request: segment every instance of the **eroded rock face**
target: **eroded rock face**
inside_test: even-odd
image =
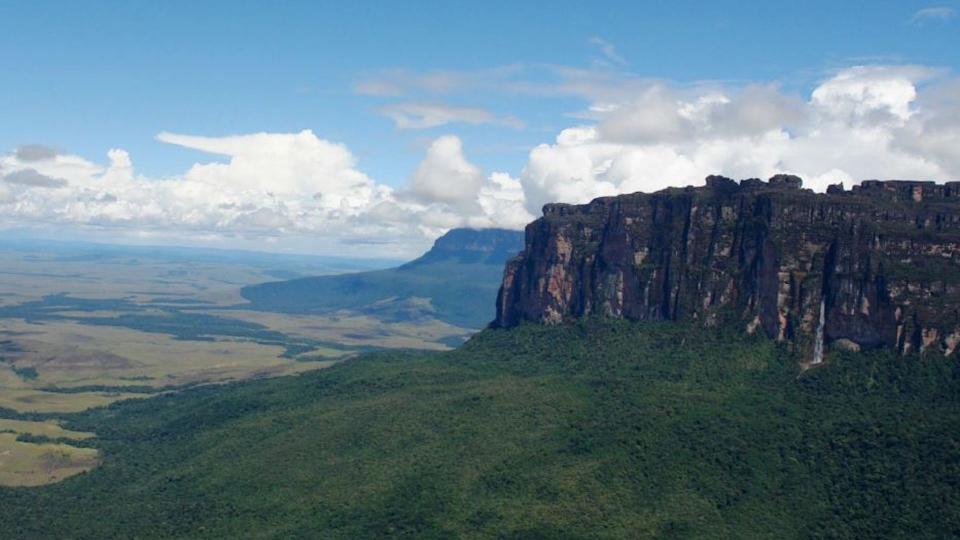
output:
[[[592,314],[637,320],[694,319],[708,326],[731,320],[749,332],[763,331],[772,338],[788,342],[811,354],[823,304],[823,337],[828,349],[833,341],[846,348],[892,347],[903,353],[935,351],[954,355],[960,336],[960,182],[866,181],[849,192],[835,185],[824,195],[803,189],[799,177],[778,174],[767,183],[753,178],[739,182],[716,176],[708,177],[706,187],[673,189],[597,199],[586,205],[547,204],[543,217],[527,226],[525,250],[506,265],[494,326],[507,327],[526,321],[555,324]]]

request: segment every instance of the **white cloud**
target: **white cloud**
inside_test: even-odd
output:
[[[524,204],[525,198],[522,185],[518,180],[503,172],[495,172],[490,175],[487,183],[481,186],[477,201],[482,210],[482,214],[476,217],[472,217],[467,220],[467,226],[480,228],[489,227],[502,227],[514,229],[521,229],[528,223],[534,219],[534,215],[527,211]]]
[[[62,154],[44,161],[24,162],[15,153],[0,156],[0,164],[7,173],[7,203],[0,207],[0,225],[67,224],[83,227],[108,228],[127,235],[163,234],[189,241],[193,238],[236,237],[259,239],[324,235],[327,243],[354,237],[350,224],[376,204],[393,198],[391,187],[377,184],[356,168],[354,156],[343,146],[319,138],[309,131],[287,134],[264,133],[216,138],[163,133],[157,136],[161,141],[229,157],[228,162],[197,163],[180,176],[162,179],[147,178],[136,174],[130,156],[124,150],[112,149],[108,152],[109,166],[103,167],[76,156]],[[25,179],[48,178],[61,179],[65,187],[54,190],[36,188],[56,185]],[[393,231],[393,238],[404,233]]]
[[[848,184],[864,178],[907,178],[943,180],[960,178],[960,82],[935,80],[937,71],[915,66],[852,67],[838,72],[817,86],[806,100],[784,93],[772,85],[748,86],[741,89],[710,85],[682,87],[654,81],[625,80],[626,91],[611,84],[581,117],[595,122],[562,130],[554,143],[534,147],[520,178],[528,211],[535,212],[547,201],[582,203],[599,196],[636,191],[652,192],[668,186],[699,185],[708,174],[724,174],[735,178],[764,177],[783,172],[803,175],[806,186],[821,190],[838,181]]]
[[[811,106],[827,117],[823,120],[836,120],[845,125],[860,126],[885,123],[898,124],[908,119],[911,113],[911,105],[917,96],[916,84],[935,75],[932,70],[913,66],[901,67],[871,66],[867,67],[861,66],[842,71],[816,88],[812,93]]]
[[[394,121],[396,127],[400,129],[423,129],[441,126],[452,123],[483,124],[501,125],[517,129],[522,128],[524,124],[518,119],[511,116],[499,117],[484,109],[469,107],[458,107],[436,103],[400,103],[386,106],[379,108],[383,113]]]
[[[370,199],[377,197],[377,188],[371,179],[356,169],[355,158],[344,145],[320,139],[308,129],[297,133],[286,134],[268,133],[213,138],[161,133],[156,138],[163,142],[230,157],[229,163],[214,163],[196,164],[184,175],[184,179],[204,185],[236,191],[253,190],[280,194],[319,195],[315,198],[323,207],[334,209],[364,207]]]
[[[520,184],[500,174],[486,178],[480,168],[466,160],[459,137],[444,136],[433,142],[411,182],[408,196],[376,182],[357,169],[355,157],[345,146],[324,140],[307,130],[297,133],[263,133],[223,137],[202,137],[161,132],[157,140],[227,157],[227,162],[198,162],[181,175],[159,179],[138,175],[127,151],[110,149],[106,167],[69,154],[25,162],[14,152],[0,156],[0,228],[76,228],[91,234],[101,231],[111,238],[151,238],[182,243],[211,243],[219,247],[252,241],[257,248],[268,242],[321,252],[406,256],[417,254],[432,238],[455,226],[520,226],[531,218],[523,209]]]
[[[417,201],[427,207],[414,210],[422,217],[422,223],[429,228],[450,228],[455,226],[520,228],[532,219],[532,215],[525,210],[523,189],[518,180],[511,178],[508,173],[496,172],[486,178],[477,166],[469,162],[463,152],[462,142],[457,136],[447,135],[435,140],[428,149],[426,156],[414,173],[411,183],[411,192]]]
[[[911,17],[908,22],[913,25],[918,26],[922,26],[930,22],[943,22],[951,20],[956,17],[957,13],[954,8],[943,6],[934,6],[921,9],[914,13]]]
[[[412,191],[422,199],[428,202],[439,202],[457,204],[468,202],[474,202],[483,181],[483,175],[479,168],[468,161],[463,153],[462,141],[457,136],[447,135],[435,140],[429,147],[425,158],[414,173],[412,183]]]

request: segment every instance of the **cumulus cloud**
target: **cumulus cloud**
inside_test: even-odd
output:
[[[159,179],[137,175],[129,154],[120,148],[108,151],[108,165],[102,166],[66,153],[44,161],[25,161],[16,152],[0,156],[7,193],[0,203],[0,225],[60,224],[113,229],[123,234],[172,235],[187,241],[194,237],[229,236],[256,239],[325,235],[328,243],[353,236],[352,222],[378,203],[392,198],[392,188],[376,183],[356,168],[355,158],[345,146],[317,138],[310,130],[297,133],[265,133],[224,137],[202,137],[169,133],[158,134],[158,140],[228,157],[228,161],[197,163],[181,175]],[[56,190],[40,190],[36,187],[60,187]],[[394,238],[405,232],[393,230]]]
[[[230,157],[227,163],[197,163],[184,174],[184,180],[203,187],[240,193],[267,193],[271,196],[309,196],[314,204],[325,210],[351,214],[366,208],[370,202],[388,194],[390,189],[375,184],[371,179],[357,169],[355,158],[346,146],[318,138],[310,129],[296,133],[260,133],[248,135],[221,137],[202,137],[161,132],[156,138],[163,142]]]
[[[937,71],[915,66],[875,66],[845,68],[820,83],[806,99],[786,93],[771,84],[729,89],[712,85],[679,86],[653,81],[638,85],[637,79],[625,82],[631,89],[619,97],[616,88],[607,92],[580,117],[593,122],[562,130],[554,143],[534,147],[520,178],[528,210],[535,213],[546,201],[587,202],[594,197],[634,191],[653,191],[670,186],[701,184],[706,175],[718,173],[734,177],[766,177],[783,171],[804,176],[807,186],[822,191],[830,183],[842,182],[848,185],[865,178],[908,178],[945,180],[960,177],[960,160],[957,149],[960,138],[960,88],[956,80],[944,80]]]
[[[875,66],[859,66],[842,71],[816,88],[812,93],[811,104],[817,111],[826,115],[826,119],[839,121],[843,124],[862,127],[874,124],[896,124],[908,119],[911,113],[911,106],[917,96],[917,84],[933,76],[935,72],[927,68],[911,66],[899,67]]]
[[[15,152],[0,156],[0,227],[77,227],[87,231],[108,231],[113,240],[120,235],[142,238],[171,238],[180,243],[255,241],[299,242],[298,249],[343,253],[343,246],[364,254],[407,256],[416,254],[430,240],[454,226],[521,226],[532,217],[523,209],[521,184],[501,172],[487,177],[481,169],[466,159],[460,138],[446,135],[433,142],[403,193],[370,178],[358,169],[354,155],[343,145],[324,140],[307,130],[296,133],[262,133],[222,137],[207,137],[161,132],[157,140],[226,157],[226,162],[198,162],[182,174],[167,178],[149,178],[136,173],[130,154],[121,149],[109,149],[105,167],[68,153],[40,161],[25,161]]]
[[[517,118],[510,116],[499,117],[484,109],[468,107],[459,107],[436,103],[400,103],[386,106],[380,108],[381,112],[394,121],[396,127],[400,129],[423,129],[441,126],[452,123],[483,124],[501,125],[518,129],[523,127],[523,123]]]
[[[447,135],[435,140],[429,147],[425,158],[418,167],[413,176],[412,191],[421,198],[429,202],[459,203],[474,201],[483,180],[482,173],[479,168],[468,161],[464,155],[461,141],[457,136]]]
[[[411,179],[410,192],[416,202],[426,206],[412,210],[418,215],[422,225],[433,233],[456,226],[520,228],[534,217],[523,207],[524,193],[519,181],[502,172],[497,172],[485,177],[481,169],[469,161],[464,154],[462,141],[454,135],[445,135],[433,141]]]
[[[534,215],[526,210],[525,203],[525,196],[522,184],[518,180],[503,172],[495,172],[490,175],[487,182],[481,186],[478,196],[477,201],[482,210],[482,215],[467,220],[467,226],[480,228],[489,227],[501,227],[513,229],[521,229],[527,224],[534,219]]]

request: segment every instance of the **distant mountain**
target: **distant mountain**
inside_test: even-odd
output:
[[[396,268],[340,275],[314,277],[261,284],[244,288],[241,295],[250,302],[253,309],[290,313],[321,313],[339,310],[356,310],[387,320],[415,320],[419,318],[433,318],[462,327],[480,328],[494,319],[494,305],[505,262],[523,249],[523,232],[498,229],[453,229],[437,240],[431,250],[419,258]]]

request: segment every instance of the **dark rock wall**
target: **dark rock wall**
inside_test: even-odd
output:
[[[953,354],[960,340],[960,182],[866,181],[849,192],[836,185],[823,195],[803,189],[797,176],[778,175],[765,182],[754,179],[738,182],[722,177],[708,177],[706,186],[601,198],[584,205],[547,204],[543,217],[527,226],[524,252],[506,264],[494,326],[507,327],[526,321],[554,324],[593,314],[637,320],[694,319],[710,326],[730,319],[749,332],[762,331],[774,339],[787,341],[812,354],[822,305],[824,309],[823,337],[827,347],[892,347],[902,352],[931,351]]]

